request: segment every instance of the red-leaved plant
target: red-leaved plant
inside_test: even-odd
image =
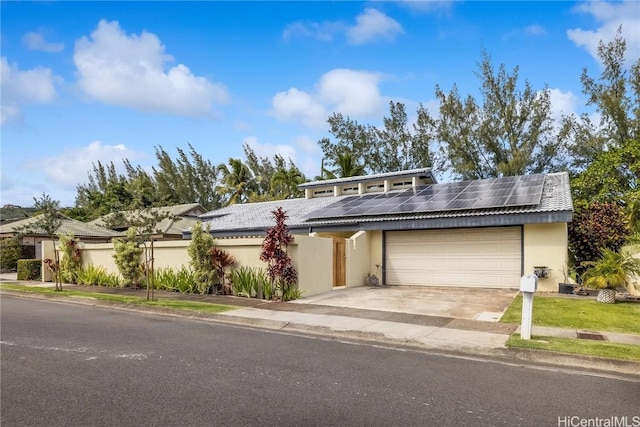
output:
[[[288,217],[282,208],[278,207],[272,214],[276,222],[275,226],[268,229],[264,240],[262,244],[262,249],[260,255],[260,260],[268,263],[267,271],[272,289],[271,295],[275,295],[274,288],[279,289],[282,300],[286,299],[287,291],[290,287],[295,286],[297,281],[297,273],[287,252],[287,246],[293,241],[293,237],[289,232],[285,222]]]
[[[231,294],[231,287],[225,283],[226,269],[234,264],[235,260],[233,256],[223,250],[219,249],[213,246],[209,251],[209,255],[211,256],[211,263],[218,276],[219,280],[220,280],[221,290],[224,295]]]

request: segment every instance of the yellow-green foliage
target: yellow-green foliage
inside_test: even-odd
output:
[[[140,283],[142,272],[140,265],[140,256],[143,250],[139,245],[135,228],[132,227],[128,229],[125,237],[114,240],[114,252],[113,256],[116,264],[123,279],[124,286],[138,286]]]

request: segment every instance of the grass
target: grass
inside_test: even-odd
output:
[[[506,346],[530,349],[551,351],[579,355],[586,355],[620,360],[635,361],[640,362],[640,346],[636,345],[604,342],[600,341],[583,340],[555,337],[532,336],[532,340],[525,340],[521,339],[519,334],[513,334],[506,343]]]
[[[72,297],[88,298],[96,300],[136,305],[154,307],[162,307],[175,309],[208,313],[220,313],[236,309],[237,307],[225,305],[208,303],[165,299],[150,301],[143,297],[128,296],[94,292],[86,292],[74,290],[70,290],[56,291],[52,288],[47,288],[8,284],[0,284],[0,290],[8,290],[27,293],[35,293],[55,296]]]
[[[640,334],[640,304],[628,302],[618,302],[614,304],[607,304],[599,303],[594,300],[555,297],[535,296],[533,304],[533,325],[574,329],[580,329],[621,333]],[[514,300],[501,319],[501,323],[514,323],[518,324],[521,322],[522,296],[518,295]]]

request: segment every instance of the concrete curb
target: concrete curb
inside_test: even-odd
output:
[[[22,298],[27,298],[121,310],[146,314],[173,317],[198,321],[219,323],[239,327],[252,327],[277,332],[318,337],[357,344],[375,345],[395,349],[418,351],[440,356],[470,358],[531,368],[567,370],[601,376],[615,374],[624,376],[628,380],[640,383],[640,362],[635,362],[601,358],[590,356],[574,355],[538,350],[514,348],[486,348],[469,345],[461,345],[452,341],[436,343],[412,338],[399,338],[389,337],[380,332],[351,330],[338,330],[325,326],[320,326],[270,319],[239,317],[223,313],[211,314],[185,311],[162,307],[136,307],[130,305],[88,298],[66,297],[54,295],[28,294],[3,289],[0,293]]]

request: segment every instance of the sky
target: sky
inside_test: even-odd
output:
[[[594,77],[602,70],[596,54],[599,40],[612,41],[619,25],[627,42],[628,64],[640,57],[640,1],[597,2],[415,1],[219,2],[215,1],[175,2],[138,2],[0,1],[1,98],[0,145],[0,204],[30,205],[44,192],[65,206],[74,205],[77,184],[85,183],[94,162],[113,162],[120,168],[124,157],[150,171],[155,162],[155,147],[162,147],[175,158],[176,148],[188,150],[188,144],[215,164],[243,157],[242,144],[247,144],[260,156],[279,154],[292,160],[309,178],[319,174],[322,155],[316,141],[329,136],[327,118],[335,111],[366,124],[380,126],[391,101],[404,102],[411,121],[420,103],[437,117],[436,84],[447,93],[455,83],[462,97],[470,94],[480,101],[477,71],[483,48],[496,66],[504,64],[509,71],[518,66],[521,85],[527,79],[536,90],[550,89],[554,117],[574,113],[594,113],[581,89],[580,75],[585,66]]]

